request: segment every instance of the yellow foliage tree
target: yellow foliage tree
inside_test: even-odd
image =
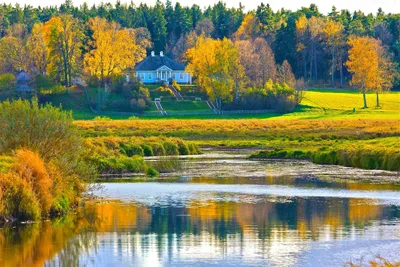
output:
[[[331,64],[331,77],[332,85],[334,86],[335,81],[334,77],[336,62],[336,52],[339,46],[344,42],[343,37],[343,25],[339,22],[334,21],[332,20],[328,20],[324,25],[323,30],[326,41],[327,44],[331,51],[331,57],[332,55]]]
[[[121,26],[117,23],[113,22],[109,22],[105,19],[97,17],[89,20],[88,24],[93,33],[92,40],[90,43],[93,48],[90,52],[85,55],[85,63],[86,71],[100,80],[103,86],[105,84],[107,79],[114,75],[120,75],[126,69],[135,65],[139,61],[143,59],[141,55],[145,54],[137,51],[145,49],[136,44],[135,35],[134,31],[127,29],[121,29]]]
[[[377,106],[379,106],[379,91],[391,89],[393,81],[395,75],[394,66],[387,54],[385,48],[381,45],[379,40],[369,37],[359,37],[351,36],[348,41],[348,45],[350,46],[349,55],[349,59],[346,63],[347,66],[352,75],[351,85],[359,89],[363,94],[364,104],[364,108],[367,108],[366,95],[366,91],[372,91],[376,93],[377,99]]]
[[[260,36],[261,31],[260,28],[260,24],[259,19],[252,13],[250,13],[245,16],[241,25],[235,34],[235,36],[241,40],[252,40]]]
[[[296,48],[297,52],[301,52],[302,53],[303,63],[304,79],[308,78],[307,77],[307,65],[306,67],[307,61],[307,53],[308,27],[308,20],[306,16],[302,16],[295,22],[296,26]]]
[[[48,55],[48,51],[43,30],[43,23],[37,23],[33,26],[31,35],[28,38],[27,45],[27,49],[29,52],[29,62],[34,69],[41,74],[45,74],[47,70],[47,65],[49,64]]]
[[[43,25],[43,33],[46,44],[48,48],[49,62],[47,69],[48,73],[58,77],[60,75],[65,84],[66,90],[72,85],[72,77],[79,69],[79,63],[81,59],[81,52],[83,32],[78,20],[70,15],[65,14],[52,18]]]
[[[17,35],[12,35],[10,34],[0,39],[0,71],[5,72],[14,72],[18,70],[23,69],[28,70],[28,54],[25,46],[26,38],[23,38]]]
[[[221,109],[222,105],[222,101],[232,100],[233,97],[238,98],[245,77],[243,68],[240,62],[240,56],[238,50],[229,39],[217,40],[200,36],[195,47],[188,50],[187,53],[187,58],[189,62],[186,71],[192,75],[197,77],[198,83],[208,94],[215,102],[217,109]]]

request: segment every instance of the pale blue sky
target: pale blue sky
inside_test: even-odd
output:
[[[347,9],[351,11],[360,10],[366,13],[376,13],[379,7],[382,7],[385,13],[400,13],[400,0],[337,0],[333,1],[327,0],[271,0],[262,2],[269,3],[274,10],[279,9],[283,7],[287,9],[295,10],[302,6],[308,6],[312,3],[317,4],[321,12],[328,13],[331,9],[332,5],[334,5],[339,9]],[[64,0],[0,0],[0,2],[13,3],[11,4],[18,3],[22,5],[27,4],[35,6],[58,5],[64,2]],[[233,6],[238,7],[241,1],[247,10],[256,8],[261,2],[261,0],[225,0],[228,6]],[[195,3],[202,7],[214,4],[219,0],[179,0],[180,3],[185,6],[190,6]],[[155,0],[132,0],[136,4],[143,2],[152,5],[157,1]],[[102,0],[86,0],[86,1],[89,5],[98,4],[102,2]],[[80,5],[85,2],[84,0],[73,0],[74,5]],[[104,2],[108,2],[115,3],[116,0],[105,0]],[[129,3],[131,0],[120,0],[124,3]],[[176,0],[171,0],[172,4],[176,2]]]

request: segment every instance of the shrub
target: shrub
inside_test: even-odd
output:
[[[172,96],[174,95],[173,91],[167,86],[161,86],[157,88],[156,91],[159,92],[165,92]]]
[[[144,156],[144,152],[143,148],[139,145],[133,144],[129,144],[124,143],[120,144],[120,149],[121,153],[129,157],[131,157],[135,155],[142,156]]]
[[[178,142],[178,145],[179,155],[189,155],[190,153],[188,146],[183,142]]]
[[[70,207],[70,203],[75,200],[72,196],[77,194],[69,191],[74,190],[66,187],[65,181],[59,178],[56,168],[50,164],[46,166],[45,162],[40,158],[38,154],[26,149],[16,150],[14,158],[14,162],[7,174],[0,175],[0,193],[1,197],[0,206],[0,216],[11,219],[16,218],[24,220],[37,220],[41,216],[45,217],[51,214],[65,213]],[[59,199],[61,198],[60,192],[62,192],[64,201],[67,205],[60,207]]]
[[[99,172],[106,173],[117,173],[130,172],[137,173],[144,172],[146,168],[146,165],[142,157],[138,156],[129,157],[121,156],[117,157],[113,156],[111,157],[91,157],[90,159],[97,167]]]
[[[177,91],[181,91],[181,87],[180,86],[176,81],[177,80],[173,80],[172,83],[172,85]]]
[[[152,177],[158,176],[159,174],[159,172],[153,168],[152,167],[148,167],[146,171],[146,175]]]
[[[189,153],[192,155],[202,154],[201,153],[201,152],[198,146],[194,144],[190,143],[191,144],[188,144]]]
[[[7,73],[8,74],[4,74],[0,75],[0,94],[5,96],[8,97],[12,92],[14,88],[15,82],[15,78],[13,74]]]
[[[151,143],[151,145],[153,152],[154,156],[162,156],[166,155],[166,151],[163,145],[156,143]]]
[[[97,121],[111,121],[113,120],[109,117],[105,116],[97,116],[92,120]]]
[[[12,156],[13,151],[17,151],[10,170],[14,178],[19,177],[22,182],[13,187],[16,191],[24,193],[29,201],[21,200],[22,204],[31,201],[33,206],[36,205],[27,190],[22,192],[21,186],[30,188],[39,203],[40,211],[45,216],[50,210],[55,198],[62,193],[69,198],[69,202],[72,206],[86,189],[87,182],[92,181],[95,176],[94,169],[85,162],[83,143],[76,127],[73,123],[72,114],[64,112],[59,109],[49,105],[39,106],[36,98],[32,102],[19,100],[14,102],[6,102],[0,103],[0,154]],[[20,218],[25,218],[21,212],[9,210],[9,214],[21,214]],[[36,218],[36,213],[31,213],[32,218]]]
[[[151,146],[146,144],[141,144],[141,148],[142,146],[144,156],[154,156],[153,150]]]
[[[165,148],[166,155],[179,155],[179,153],[178,146],[175,144],[171,142],[165,141],[163,144],[164,150]]]
[[[40,218],[41,214],[41,210],[39,201],[35,195],[31,187],[28,182],[20,178],[17,174],[13,173],[9,173],[0,177],[0,190],[2,193],[0,213],[0,219],[7,220],[11,220],[15,218],[18,218],[22,220],[36,220]]]
[[[52,204],[53,198],[51,191],[53,184],[53,182],[47,170],[44,162],[39,156],[39,155],[28,150],[24,149],[17,151],[15,159],[16,162],[13,171],[18,174],[19,177],[27,182],[33,190],[37,197],[40,203],[41,209],[44,214],[47,214],[50,210]]]

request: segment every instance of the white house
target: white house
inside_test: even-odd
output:
[[[134,69],[136,74],[137,79],[141,81],[146,84],[155,83],[168,82],[174,80],[178,83],[187,84],[192,84],[192,78],[190,74],[185,71],[185,65],[181,63],[177,62],[166,56],[164,56],[163,52],[160,52],[160,55],[155,55],[155,53],[151,51],[151,56],[147,57],[142,61],[137,64]],[[128,73],[126,78],[129,83],[130,78]]]

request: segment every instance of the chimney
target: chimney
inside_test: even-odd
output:
[[[155,52],[153,51],[151,51],[151,56],[154,57],[155,56]]]
[[[160,51],[160,56],[163,57],[164,56],[163,51]]]

